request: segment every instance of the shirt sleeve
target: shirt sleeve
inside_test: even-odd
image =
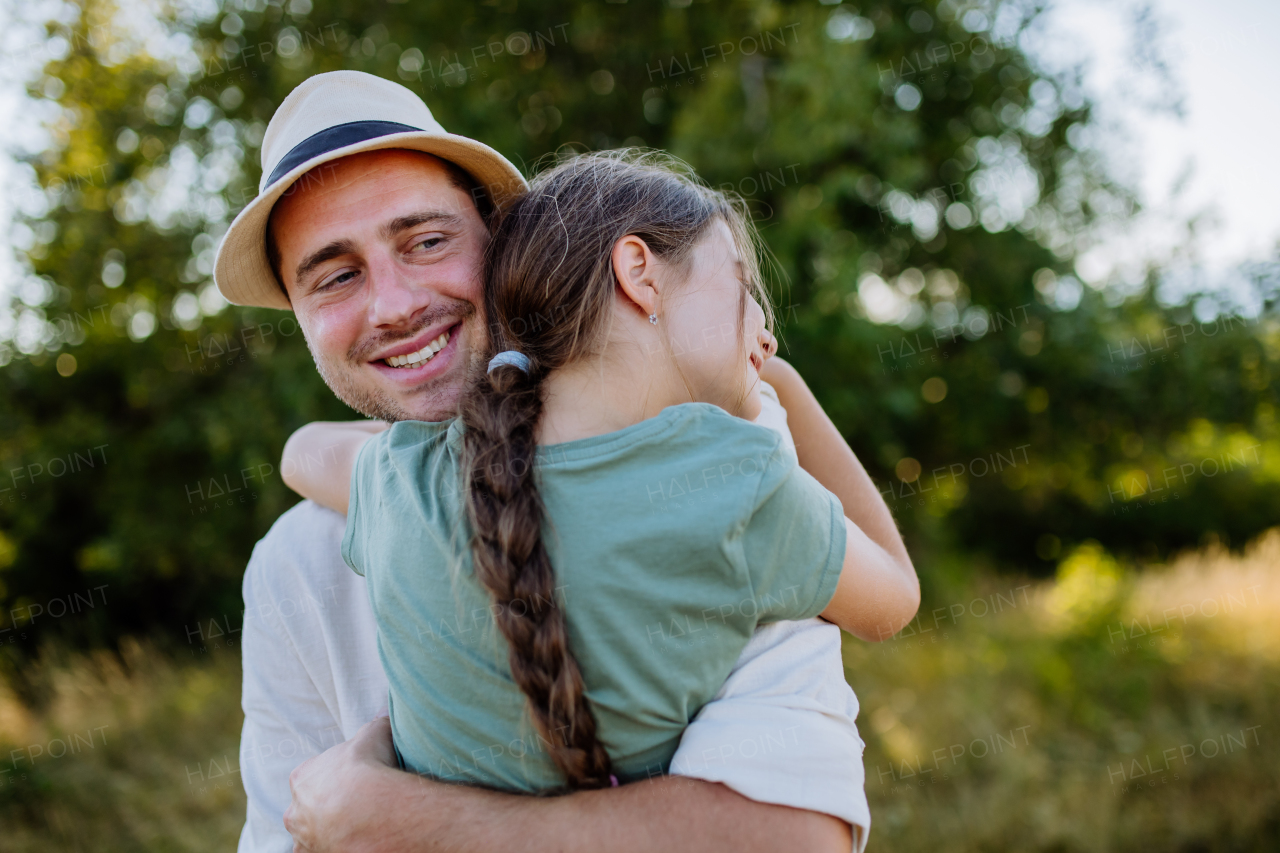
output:
[[[244,714],[239,772],[247,799],[246,821],[240,838],[239,853],[289,853],[294,845],[283,824],[283,814],[291,802],[289,782],[290,771],[307,759],[346,740],[387,705],[387,683],[376,649],[376,627],[364,579],[352,572],[338,555],[345,522],[340,514],[304,500],[285,513],[254,548],[243,581],[244,616],[241,638],[243,667],[242,706]]]
[[[686,729],[670,766],[671,775],[719,783],[752,800],[831,815],[852,825],[853,853],[864,852],[872,823],[865,789],[864,744],[857,730],[858,700],[846,681],[841,654],[841,635],[838,627],[813,618],[802,622],[780,622],[758,628],[714,700],[706,704]]]
[[[240,773],[247,800],[246,819],[239,842],[238,853],[288,853],[293,850],[293,840],[283,825],[283,815],[291,801],[289,774],[299,763],[342,740],[339,725],[322,697],[279,618],[279,604],[263,574],[270,569],[261,551],[255,549],[243,581],[245,612],[241,638],[243,666],[242,705],[244,717],[240,747]]]
[[[799,466],[795,452],[780,439],[764,465],[752,515],[742,536],[743,554],[760,623],[809,619],[821,613],[833,598],[843,565],[846,543],[843,508],[838,499]]]
[[[356,574],[365,575],[367,550],[365,545],[375,513],[365,509],[366,504],[371,507],[377,507],[378,463],[384,454],[390,430],[372,436],[361,448],[352,467],[346,527],[342,541],[341,550],[343,559]]]

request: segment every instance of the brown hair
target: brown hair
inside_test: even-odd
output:
[[[480,378],[461,402],[460,415],[465,426],[463,470],[476,576],[494,600],[497,625],[509,643],[509,661],[514,679],[527,698],[534,725],[571,789],[609,786],[611,761],[599,738],[578,665],[570,647],[565,618],[555,594],[556,579],[542,535],[544,511],[534,472],[537,426],[543,408],[542,382],[550,372],[596,351],[606,337],[616,285],[611,256],[614,244],[625,235],[637,235],[666,263],[683,265],[710,223],[718,216],[731,228],[747,281],[740,308],[739,329],[749,289],[770,315],[759,272],[755,233],[742,201],[705,187],[678,160],[651,152],[619,151],[572,156],[532,180],[530,191],[501,216],[488,251],[484,306],[491,332],[491,353],[514,349],[532,360],[529,371],[502,365]]]

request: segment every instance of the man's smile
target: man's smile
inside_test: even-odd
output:
[[[417,384],[425,380],[434,378],[446,372],[458,350],[458,340],[462,325],[462,321],[455,321],[450,325],[443,327],[437,325],[427,329],[415,337],[387,349],[366,362],[380,373],[399,383]]]
[[[450,338],[450,333],[446,330],[421,349],[405,355],[393,355],[385,357],[383,361],[392,367],[401,368],[414,366],[422,362],[428,361],[447,344]]]

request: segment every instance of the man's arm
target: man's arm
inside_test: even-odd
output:
[[[441,783],[392,769],[390,723],[385,717],[366,726],[351,740],[299,766],[290,778],[294,801],[284,819],[300,852],[352,851],[356,853],[454,853],[512,853],[544,851],[596,853],[600,850],[675,853],[679,851],[850,851],[852,842],[850,826],[840,819],[813,812],[754,802],[718,784],[670,776],[612,789],[585,791],[561,797],[538,798]]]
[[[831,608],[823,616],[845,627],[863,640],[880,641],[895,635],[916,613],[920,597],[919,582],[901,536],[885,502],[866,471],[795,368],[776,356],[766,361],[761,376],[774,387],[787,418],[800,465],[840,500],[846,517],[854,523],[848,531],[850,550]]]

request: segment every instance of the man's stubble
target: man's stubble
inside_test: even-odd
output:
[[[406,420],[441,421],[456,416],[459,401],[477,370],[486,345],[486,329],[475,306],[465,301],[458,300],[425,313],[410,332],[373,335],[361,341],[341,357],[329,357],[316,347],[304,328],[304,337],[322,379],[338,398],[354,410],[370,418],[394,422]],[[374,352],[417,335],[425,328],[446,318],[461,319],[464,341],[470,346],[467,352],[458,352],[456,362],[447,373],[427,382],[410,392],[411,408],[366,376],[364,366]]]

